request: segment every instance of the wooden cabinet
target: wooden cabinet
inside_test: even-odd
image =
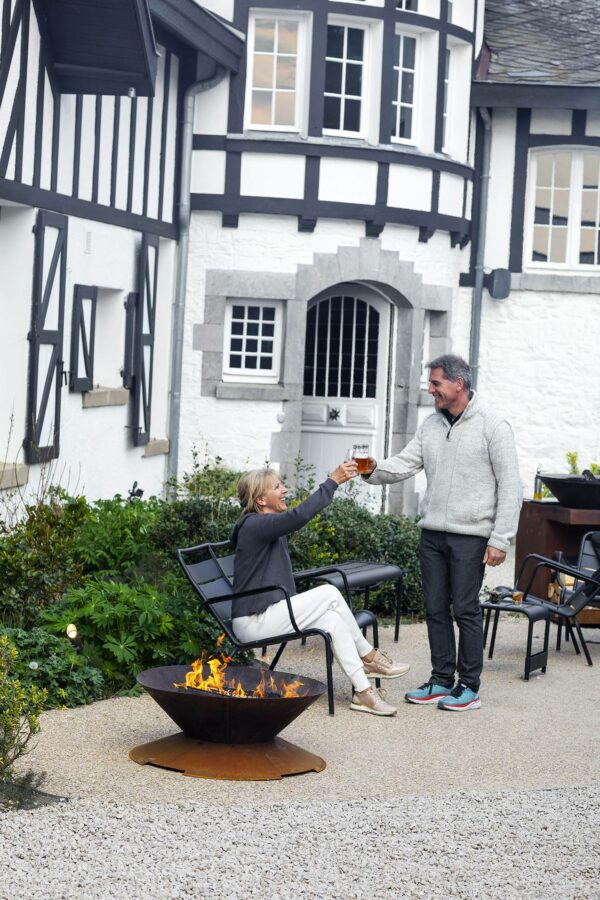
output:
[[[555,502],[535,501],[524,501],[521,513],[516,540],[516,571],[518,572],[525,555],[535,553],[551,558],[555,551],[561,550],[569,556],[577,557],[581,539],[586,532],[600,529],[600,510],[575,509],[564,507]],[[545,598],[550,578],[549,570],[545,569],[539,572],[534,581],[532,591],[534,595]],[[581,624],[600,625],[600,610],[586,610],[579,617]]]

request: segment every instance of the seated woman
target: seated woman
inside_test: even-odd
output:
[[[252,590],[268,585],[281,585],[288,590],[296,623],[301,631],[314,626],[331,634],[334,656],[354,687],[350,709],[382,716],[394,716],[398,709],[385,701],[369,682],[368,677],[397,678],[409,671],[409,665],[396,663],[384,652],[373,648],[362,634],[351,611],[337,588],[326,584],[298,594],[294,582],[286,535],[299,530],[330,503],[338,486],[357,475],[356,462],[350,461],[342,464],[302,503],[289,511],[286,507],[287,490],[274,470],[265,468],[249,471],[238,482],[238,495],[244,512],[229,536],[235,550],[234,573],[234,591]],[[288,632],[292,627],[286,601],[274,591],[234,600],[233,627],[239,640],[251,642]]]

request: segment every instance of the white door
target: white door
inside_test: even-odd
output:
[[[390,361],[391,304],[373,289],[364,285],[351,283],[339,285],[311,301],[308,305],[304,369],[304,392],[302,410],[301,456],[303,463],[312,466],[318,483],[340,462],[354,443],[368,444],[372,456],[380,458],[386,454],[387,434],[386,415]],[[381,500],[381,488],[369,488],[361,482],[355,485],[364,500],[378,508]]]

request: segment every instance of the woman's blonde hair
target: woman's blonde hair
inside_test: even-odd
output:
[[[268,468],[250,470],[240,478],[237,487],[238,496],[243,512],[251,512],[258,511],[256,507],[257,499],[263,495],[271,486],[269,482],[273,480],[277,481],[279,477],[278,473],[272,469]]]

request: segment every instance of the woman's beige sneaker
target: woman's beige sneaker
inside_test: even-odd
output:
[[[405,663],[397,663],[384,651],[376,650],[374,658],[369,662],[363,661],[365,674],[369,677],[377,677],[391,679],[400,677],[406,674],[410,669],[410,665]]]
[[[353,695],[350,709],[380,716],[394,716],[397,712],[397,708],[386,702],[375,688],[371,687],[359,693],[355,692]]]

